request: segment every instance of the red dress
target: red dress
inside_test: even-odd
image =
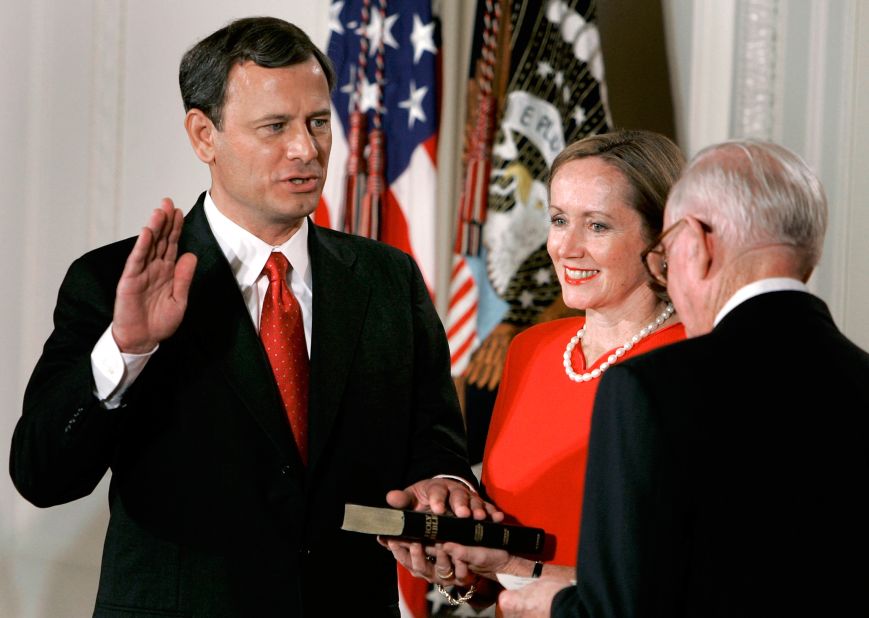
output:
[[[556,538],[553,564],[572,566],[576,564],[579,530],[593,400],[600,378],[576,383],[567,378],[563,365],[563,355],[567,344],[584,322],[584,318],[566,318],[537,325],[516,336],[509,349],[484,451],[482,481],[489,498],[511,519],[525,525],[541,527]],[[683,325],[679,323],[657,330],[633,347],[619,361],[685,338]],[[581,346],[577,345],[573,352],[573,370],[579,373],[589,371],[604,361],[611,352],[606,353],[591,367],[586,368]]]

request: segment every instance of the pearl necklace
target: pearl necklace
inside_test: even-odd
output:
[[[643,328],[640,332],[614,351],[600,367],[588,372],[581,374],[576,373],[572,367],[571,357],[574,349],[581,341],[585,333],[585,326],[577,331],[576,335],[572,337],[566,347],[563,357],[565,371],[569,379],[575,382],[586,382],[599,377],[611,366],[637,343],[648,336],[662,325],[674,312],[673,304],[668,303],[662,313],[652,322]]]

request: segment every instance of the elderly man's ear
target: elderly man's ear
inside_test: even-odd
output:
[[[699,220],[689,216],[686,220],[688,229],[683,232],[687,238],[681,239],[685,244],[683,250],[690,260],[686,266],[694,277],[698,280],[705,279],[712,275],[722,265],[715,260],[718,247],[717,239],[708,226]]]

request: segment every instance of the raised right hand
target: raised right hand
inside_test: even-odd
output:
[[[120,350],[125,353],[140,354],[150,352],[159,343],[174,334],[180,324],[187,306],[187,299],[197,260],[195,255],[187,253],[176,260],[178,251],[178,242],[183,224],[183,215],[180,209],[175,208],[171,199],[165,197],[158,208],[153,211],[147,225],[142,230],[127,260],[117,287],[113,319],[112,334]]]

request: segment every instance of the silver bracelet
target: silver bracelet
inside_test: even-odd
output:
[[[467,592],[455,598],[440,584],[435,584],[437,590],[441,595],[447,599],[448,603],[452,606],[462,605],[471,599],[476,589],[476,585],[471,585],[467,591]]]

